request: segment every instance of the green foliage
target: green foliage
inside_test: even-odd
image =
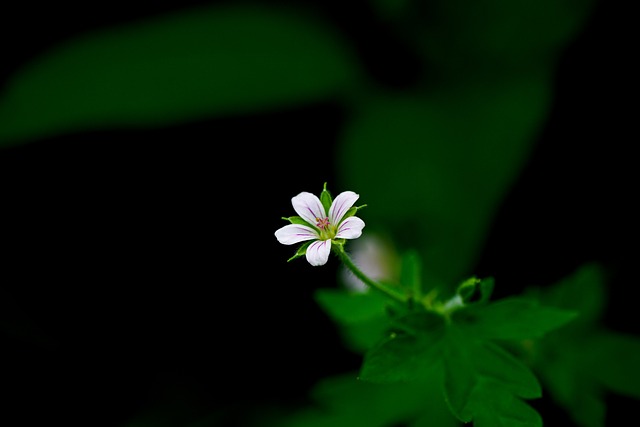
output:
[[[322,307],[330,313],[333,319],[344,324],[386,314],[389,319],[389,326],[382,338],[365,352],[358,379],[377,384],[388,384],[422,382],[435,379],[443,385],[445,399],[452,413],[462,422],[474,422],[477,427],[537,427],[543,424],[538,413],[522,400],[541,397],[542,390],[537,378],[525,363],[499,343],[506,341],[521,347],[527,339],[539,338],[574,319],[576,313],[555,307],[547,307],[530,298],[510,298],[494,301],[488,301],[494,280],[488,278],[483,286],[483,280],[473,278],[463,282],[450,302],[440,303],[427,298],[426,306],[415,302],[406,306],[386,306],[382,300],[374,302],[370,293],[349,295],[335,291],[323,291],[317,294]],[[418,262],[413,254],[405,265],[411,270],[402,277],[411,277],[410,284],[415,279]],[[460,295],[477,296],[465,302]],[[369,302],[358,308],[358,300]],[[413,287],[422,288],[420,283],[413,283]]]
[[[605,397],[606,393],[616,393],[640,400],[640,371],[636,368],[640,355],[640,338],[606,329],[601,325],[601,316],[606,302],[604,285],[607,277],[600,265],[590,264],[578,269],[570,276],[540,293],[540,298],[545,304],[554,305],[560,308],[578,311],[580,314],[575,321],[547,335],[536,344],[534,356],[534,368],[555,401],[561,406],[565,408],[577,424],[583,427],[605,427],[606,408]]]
[[[427,7],[420,1],[380,1],[373,2],[376,9],[385,19],[397,23],[397,32],[407,38],[422,62],[429,65],[429,78],[420,81],[417,89],[399,93],[380,90],[358,100],[354,117],[343,129],[338,160],[338,170],[345,184],[367,194],[368,203],[377,208],[368,213],[368,227],[391,231],[401,248],[415,248],[425,262],[424,270],[438,281],[453,284],[468,276],[499,202],[528,157],[535,134],[548,113],[557,53],[562,51],[581,28],[592,8],[594,1],[560,2],[549,0],[527,3],[504,0],[483,0],[471,3],[460,1],[437,1]]]
[[[393,322],[397,329],[389,332],[387,336],[367,351],[365,355],[359,376],[360,379],[377,383],[390,383],[402,381],[414,381],[425,377],[429,373],[442,361],[442,341],[445,331],[443,318],[430,312],[419,312],[406,315]]]
[[[348,373],[320,380],[312,390],[311,397],[315,405],[296,411],[288,416],[266,424],[275,427],[351,427],[355,426],[384,427],[402,423],[410,427],[436,426],[441,427],[456,427],[458,424],[445,405],[438,382],[431,378],[427,381],[386,384],[374,384],[357,380],[355,374]],[[263,420],[260,425],[265,425]]]
[[[480,342],[470,335],[452,326],[447,331],[443,358],[445,377],[445,394],[452,411],[461,421],[468,422],[473,420],[476,427],[513,426],[529,426],[542,426],[540,415],[517,398],[528,399],[541,397],[541,389],[535,376],[523,363],[500,347],[489,342]]]
[[[469,334],[488,339],[515,339],[538,338],[573,319],[577,313],[552,307],[543,306],[536,301],[531,299],[518,297],[512,297],[503,299],[487,305],[481,305],[467,308],[454,314],[456,320]]]
[[[317,303],[338,326],[344,339],[345,345],[350,349],[360,353],[365,351],[377,342],[389,325],[389,320],[386,314],[389,300],[378,292],[352,293],[342,289],[321,288],[316,291],[314,296]]]
[[[147,19],[124,26],[103,29],[57,46],[24,66],[7,84],[7,89],[0,98],[0,147],[30,141],[50,135],[103,128],[164,126],[207,117],[260,111],[277,106],[299,105],[342,95],[359,80],[359,66],[336,32],[302,9],[272,8],[247,4],[233,7],[227,6],[204,7]]]

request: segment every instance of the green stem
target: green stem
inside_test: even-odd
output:
[[[339,257],[346,267],[359,279],[367,285],[382,292],[391,298],[403,303],[408,302],[408,297],[392,288],[371,279],[360,270],[346,253],[342,245],[332,245],[333,250]]]

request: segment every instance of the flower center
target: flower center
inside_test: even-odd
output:
[[[316,226],[320,228],[322,230],[327,230],[330,224],[328,217],[322,218],[320,218],[316,217],[316,222],[317,220]]]
[[[336,229],[330,223],[328,217],[320,218],[316,217],[316,225],[320,230],[320,240],[326,240],[333,239],[336,233]]]

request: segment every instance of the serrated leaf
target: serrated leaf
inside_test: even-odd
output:
[[[431,313],[419,313],[405,318],[405,330],[391,333],[365,354],[360,373],[359,378],[363,380],[378,383],[388,383],[410,381],[415,381],[427,377],[432,370],[439,366],[441,358],[441,343],[444,332],[444,322],[441,317]],[[399,322],[394,322],[395,326]]]
[[[445,381],[444,386],[446,398],[453,413],[463,422],[475,421],[478,427],[493,427],[493,424],[477,424],[478,422],[486,422],[488,410],[502,421],[504,426],[538,426],[530,415],[525,416],[526,424],[518,422],[508,408],[512,407],[515,398],[529,399],[541,397],[541,388],[534,374],[520,361],[497,345],[487,342],[478,342],[475,337],[467,334],[452,324],[447,330],[444,352]]]
[[[69,40],[30,62],[9,80],[0,98],[0,147],[56,134],[105,128],[162,126],[224,114],[239,114],[316,101],[339,95],[357,81],[359,63],[334,28],[301,9],[242,5],[204,7],[152,18],[95,32]]]
[[[542,305],[534,299],[511,297],[484,305],[469,306],[454,313],[453,319],[462,327],[468,330],[471,334],[488,339],[516,339],[537,338],[567,323],[577,316],[576,312],[549,306]]]

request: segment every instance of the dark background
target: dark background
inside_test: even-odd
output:
[[[303,261],[285,263],[292,250],[278,244],[272,234],[292,212],[289,199],[300,191],[319,192],[324,181],[335,182],[336,172],[327,164],[319,174],[302,167],[284,167],[324,146],[329,152],[344,118],[340,105],[329,102],[253,115],[215,119],[151,130],[109,130],[52,137],[0,152],[0,183],[2,202],[0,317],[2,321],[2,416],[7,426],[32,426],[60,422],[66,425],[121,426],[143,412],[161,408],[166,425],[179,425],[221,410],[220,425],[241,425],[244,414],[274,404],[294,405],[303,402],[308,388],[322,376],[358,369],[360,357],[344,349],[333,325],[312,301],[313,289],[334,284],[338,264],[333,260],[324,268],[313,268]],[[637,249],[635,158],[632,154],[638,137],[635,116],[637,67],[632,62],[636,47],[631,15],[619,1],[601,1],[585,29],[564,53],[557,67],[553,107],[529,161],[501,207],[476,268],[477,274],[526,286],[551,284],[588,260],[604,263],[612,274],[605,324],[618,331],[640,334],[633,298]],[[5,5],[0,19],[3,42],[0,85],[22,64],[59,41],[85,31],[187,6],[199,2],[117,2],[81,4],[58,2],[34,7],[23,2]],[[361,2],[333,2],[323,3],[327,16],[359,45],[362,58],[381,85],[409,88],[416,74],[416,61]],[[636,401],[609,395],[609,426],[624,425]],[[536,403],[547,425],[571,425],[562,412],[545,398]],[[384,48],[373,51],[367,41],[385,39]],[[253,239],[234,231],[239,227],[252,229]]]

